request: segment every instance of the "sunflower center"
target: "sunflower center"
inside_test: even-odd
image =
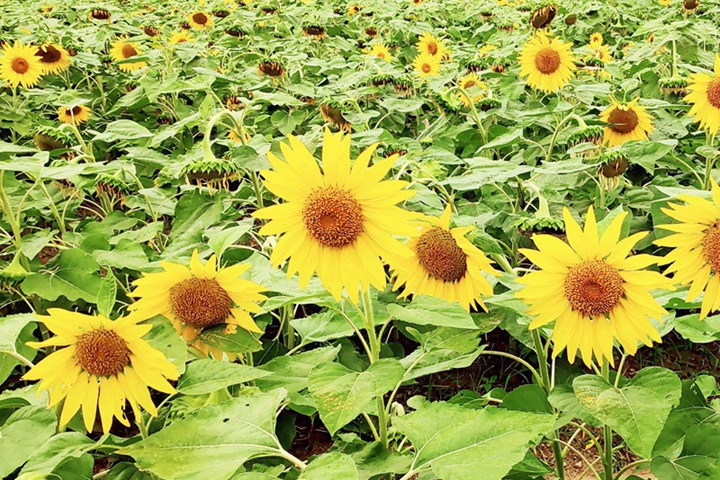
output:
[[[14,72],[18,74],[25,74],[29,69],[29,65],[26,59],[19,57],[15,57],[11,63],[11,67]]]
[[[424,63],[421,68],[422,72],[428,74],[426,73],[430,73],[432,71],[432,67],[430,64],[426,63]]]
[[[432,276],[445,282],[457,282],[463,278],[467,270],[467,256],[459,246],[450,232],[441,228],[437,227],[422,234],[418,240],[416,247],[416,253],[420,263],[427,272]]]
[[[232,299],[215,279],[205,279],[193,277],[176,284],[170,290],[170,303],[172,313],[184,324],[200,329],[209,327],[220,323],[224,323],[231,313]]]
[[[716,274],[720,273],[720,221],[710,227],[706,232],[703,241],[703,253],[707,262],[709,263],[712,269]]]
[[[137,51],[132,45],[128,44],[124,44],[122,47],[122,54],[125,59],[133,57],[139,54]]]
[[[427,44],[427,49],[429,54],[435,56],[438,52],[438,46],[436,42],[432,41]]]
[[[325,187],[316,190],[310,194],[305,203],[302,213],[304,224],[309,234],[322,245],[328,247],[344,247],[353,243],[364,231],[364,219],[362,207],[350,191],[335,187]]]
[[[559,53],[552,48],[546,47],[537,52],[535,59],[536,68],[543,74],[551,74],[557,71],[561,64],[561,59]]]
[[[594,317],[600,317],[610,312],[618,303],[624,291],[622,278],[616,269],[604,261],[595,259],[596,260],[586,260],[570,269],[565,279],[564,287],[566,296],[573,310],[581,313],[585,316]]]
[[[712,80],[709,83],[706,90],[706,94],[708,101],[712,106],[716,108],[720,108],[720,77],[717,77]]]
[[[75,357],[77,362],[84,371],[92,375],[101,376],[110,376],[122,371],[129,362],[130,350],[125,340],[114,331],[102,328],[98,328],[84,333],[78,337],[75,346]]]
[[[611,111],[607,122],[611,124],[610,128],[614,131],[621,134],[627,134],[633,131],[637,126],[639,122],[637,113],[632,109],[625,110],[617,107]]]
[[[194,22],[200,25],[204,25],[208,22],[208,17],[204,14],[200,12],[194,14],[192,18]]]
[[[56,62],[61,59],[62,54],[58,49],[51,45],[47,45],[39,48],[36,54],[36,56],[40,57],[40,61],[43,63],[47,63],[51,64]]]
[[[72,115],[76,116],[80,114],[82,110],[82,107],[78,105],[79,106],[75,106],[71,109],[67,109],[66,113],[68,114],[66,115]]]

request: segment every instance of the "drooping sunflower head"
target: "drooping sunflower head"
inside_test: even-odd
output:
[[[438,62],[444,58],[448,54],[448,50],[441,39],[432,35],[431,33],[425,31],[419,38],[419,40],[416,45],[420,54],[424,54],[436,58]]]
[[[83,105],[76,105],[74,106],[63,106],[58,109],[58,119],[63,123],[77,125],[81,123],[87,122],[92,112],[91,109]]]
[[[698,8],[700,5],[700,1],[698,0],[684,0],[683,5],[685,12],[689,14],[695,12]]]
[[[615,99],[611,97],[611,105],[606,108],[599,116],[602,121],[608,124],[604,129],[604,143],[611,147],[621,145],[627,141],[634,140],[648,140],[648,134],[653,131],[652,118],[642,106],[638,105],[639,97],[626,104],[621,104]]]
[[[385,44],[381,43],[377,43],[367,50],[368,56],[376,57],[389,62],[392,60],[392,56],[388,48]]]
[[[169,44],[176,44],[189,42],[193,42],[194,40],[192,33],[186,30],[182,30],[178,31],[173,31],[169,39]]]
[[[285,74],[285,70],[283,66],[279,61],[273,60],[263,60],[258,66],[258,71],[261,75],[265,75],[274,79],[278,79]]]
[[[107,10],[106,9],[98,8],[99,9],[94,9],[90,11],[88,15],[90,19],[110,21],[111,17],[111,13]]]
[[[517,280],[525,286],[516,295],[530,306],[526,313],[534,318],[528,328],[537,329],[555,321],[553,329],[554,357],[567,348],[569,362],[573,362],[579,350],[585,364],[590,366],[594,358],[601,363],[606,360],[613,364],[614,339],[617,339],[627,353],[633,355],[637,350],[639,342],[648,345],[661,341],[660,335],[650,319],[660,320],[666,312],[651,295],[651,289],[672,289],[672,282],[658,272],[647,270],[648,266],[656,264],[660,258],[646,254],[630,255],[632,247],[646,235],[644,231],[620,240],[625,212],[615,217],[601,236],[592,207],[588,210],[584,230],[577,224],[566,207],[563,211],[568,244],[553,235],[534,235],[533,240],[538,250],[520,250],[538,269]]]
[[[438,57],[430,55],[426,53],[418,54],[413,62],[414,71],[416,75],[422,78],[437,76],[440,74],[440,64]]]
[[[378,31],[376,27],[371,26],[366,28],[365,29],[365,34],[370,37],[373,38],[377,36],[378,35]]]
[[[404,287],[400,297],[411,295],[425,295],[434,296],[452,302],[458,302],[468,311],[476,305],[487,311],[481,297],[492,295],[493,288],[483,275],[494,275],[499,274],[492,267],[489,259],[465,237],[472,227],[450,228],[451,209],[449,205],[441,217],[429,217],[422,225],[419,235],[410,239],[405,245],[413,252],[413,256],[389,260],[395,278],[394,289]]]
[[[602,185],[607,191],[618,187],[622,181],[622,177],[629,165],[629,160],[627,156],[624,152],[615,150],[610,150],[605,152],[599,157],[600,165],[598,172]]]
[[[542,32],[538,32],[534,37],[530,39],[523,49],[519,57],[521,66],[520,75],[527,77],[528,86],[548,93],[557,91],[570,81],[576,68],[571,50],[571,44],[554,38],[550,38]]]
[[[136,43],[130,42],[123,38],[122,38],[111,45],[110,56],[116,62],[124,62],[117,65],[123,72],[130,72],[138,70],[147,66],[147,63],[143,61],[130,61],[128,60],[140,55],[141,51],[139,47]]]
[[[558,10],[556,5],[551,4],[547,4],[542,6],[534,11],[531,17],[531,26],[536,29],[541,29],[548,28],[551,24],[556,15]]]
[[[207,14],[199,11],[189,14],[187,18],[187,23],[194,29],[201,30],[212,27],[213,23],[212,17]]]
[[[216,158],[211,160],[205,159],[196,160],[185,166],[181,171],[188,184],[194,184],[200,187],[207,187],[212,194],[216,190],[223,190],[228,191],[230,187],[230,182],[238,178],[239,171],[237,167],[233,162],[223,159]],[[229,137],[235,141],[240,142],[239,138],[236,140],[231,136]],[[234,133],[231,129],[230,133]],[[236,138],[238,134],[234,134]]]
[[[142,28],[144,33],[148,36],[152,38],[157,37],[160,33],[159,29],[155,27],[150,25],[147,25]]]
[[[131,404],[136,418],[141,418],[140,406],[152,415],[157,417],[157,410],[151,398],[148,387],[169,394],[176,392],[167,380],[176,380],[179,374],[176,366],[167,360],[163,354],[149,345],[142,337],[150,331],[151,324],[139,325],[139,317],[129,316],[112,321],[100,315],[91,316],[59,309],[48,309],[48,316],[37,317],[54,336],[42,342],[28,342],[33,348],[60,347],[46,357],[25,374],[25,380],[41,380],[37,389],[49,391],[49,406],[53,407],[64,399],[59,425],[65,426],[80,409],[88,432],[93,432],[98,409],[103,432],[109,432],[114,418],[126,426],[130,424],[123,410],[127,402]]]
[[[569,26],[570,26],[574,25],[577,21],[577,15],[573,14],[572,14],[565,16],[565,24]]]
[[[459,78],[457,83],[458,87],[465,91],[465,95],[463,92],[458,92],[458,97],[464,106],[469,108],[471,99],[472,103],[476,103],[484,97],[484,91],[487,90],[487,85],[482,81],[480,79],[477,74],[473,72]]]
[[[409,251],[395,239],[395,235],[412,236],[418,232],[414,224],[415,215],[395,206],[415,193],[406,189],[407,182],[398,180],[382,181],[398,157],[392,156],[368,166],[377,144],[363,151],[352,164],[350,158],[350,136],[341,133],[333,134],[326,128],[322,152],[322,171],[306,147],[295,137],[288,137],[289,143],[280,144],[285,161],[268,152],[268,158],[274,169],[262,172],[266,188],[285,201],[279,204],[259,210],[252,215],[258,218],[271,220],[259,231],[263,235],[280,235],[270,258],[273,264],[280,265],[289,259],[287,269],[289,277],[299,272],[300,285],[304,288],[315,272],[328,290],[336,299],[340,299],[344,289],[352,301],[358,302],[359,290],[366,292],[370,284],[379,289],[385,288],[386,280],[382,258],[409,256]]]
[[[662,93],[667,94],[679,96],[685,96],[688,92],[689,82],[687,79],[680,77],[666,77],[658,79],[658,84]]]
[[[70,64],[70,55],[62,46],[55,44],[46,44],[38,47],[36,55],[39,59],[45,74],[56,73],[66,70]]]
[[[35,134],[33,139],[36,147],[40,150],[48,152],[67,147],[64,140],[57,131],[51,131],[48,129],[41,129]]]
[[[214,328],[230,328],[239,327],[250,332],[262,333],[249,313],[257,313],[261,308],[256,304],[266,298],[263,294],[265,288],[253,282],[239,278],[241,274],[251,267],[247,264],[240,264],[218,269],[215,254],[204,264],[200,261],[198,252],[194,251],[188,266],[166,262],[161,263],[163,272],[146,274],[141,278],[133,282],[135,288],[130,295],[138,300],[128,308],[140,317],[149,318],[160,315],[170,320],[180,335],[189,343],[198,350],[217,359],[222,359],[224,353],[231,359],[237,358],[233,352],[224,352],[203,341],[203,331]]]
[[[0,78],[5,81],[13,87],[20,85],[26,88],[31,87],[38,83],[43,72],[43,67],[39,57],[37,47],[20,43],[16,43],[12,46],[8,43],[2,47],[0,59]]]
[[[707,130],[714,136],[720,128],[720,55],[716,54],[714,65],[714,70],[711,75],[703,73],[695,73],[690,76],[688,89],[689,93],[683,99],[692,104],[689,114],[695,121],[700,123],[700,128]]]
[[[392,82],[393,88],[399,96],[404,97],[410,96],[413,92],[415,88],[412,78],[406,77],[395,77]]]
[[[314,23],[310,23],[302,26],[303,34],[306,36],[316,40],[320,40],[326,37],[326,29],[321,25]]]
[[[343,105],[332,99],[326,99],[321,102],[319,107],[322,118],[331,126],[335,127],[342,131],[350,133],[352,125],[342,113]]]

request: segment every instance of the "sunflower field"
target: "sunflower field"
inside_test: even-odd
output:
[[[720,172],[716,169],[720,145],[720,4],[713,0],[129,0],[3,0],[0,21],[0,479],[67,480],[720,480]]]

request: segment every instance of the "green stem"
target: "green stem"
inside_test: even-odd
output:
[[[674,78],[678,76],[677,73],[677,61],[676,52],[677,50],[676,45],[676,41],[674,38],[672,41],[672,77]]]
[[[370,343],[370,348],[371,352],[370,363],[372,364],[376,362],[380,359],[380,352],[381,346],[380,341],[375,330],[373,309],[372,304],[372,299],[369,287],[362,295],[363,305],[363,319]],[[388,417],[385,406],[383,395],[379,395],[376,399],[376,407],[377,411],[379,428],[378,427],[380,442],[384,448],[388,449]]]
[[[19,223],[14,215],[4,187],[4,178],[5,170],[0,170],[0,205],[7,218],[8,223],[10,223],[15,239],[18,248],[19,248],[22,237]]]
[[[614,480],[613,469],[613,456],[612,439],[613,437],[612,430],[609,426],[605,425],[603,430],[604,444],[604,457],[603,461],[604,465],[604,480]],[[604,358],[601,370],[603,378],[609,383],[610,377],[610,372],[608,360]]]
[[[711,173],[714,166],[717,157],[713,154],[706,157],[706,162],[704,180],[704,189],[709,190],[711,186]],[[712,148],[714,143],[715,135],[709,135],[707,142],[708,146]]]
[[[543,384],[543,380],[541,376],[535,368],[527,362],[521,358],[509,353],[501,351],[487,350],[480,351],[480,355],[491,355],[503,357],[513,360],[527,368],[531,373],[535,379],[539,384]]]
[[[31,361],[22,355],[14,351],[4,350],[0,350],[0,354],[6,354],[12,357],[13,357],[25,365],[31,368],[35,366]]]

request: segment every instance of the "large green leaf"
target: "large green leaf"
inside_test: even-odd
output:
[[[349,456],[339,452],[331,452],[322,455],[313,460],[302,473],[298,480],[335,480],[339,479],[348,480],[358,480],[358,471],[353,459]]]
[[[415,450],[412,471],[417,472],[430,470],[442,480],[501,480],[514,465],[523,460],[531,443],[552,429],[555,419],[553,415],[512,411],[492,407],[481,410],[470,409],[442,402],[424,404],[419,410],[393,420],[393,426],[408,437]]]
[[[470,314],[457,303],[450,303],[444,300],[420,295],[415,297],[411,303],[404,307],[394,304],[388,305],[388,312],[397,319],[409,323],[419,325],[428,325],[471,329],[475,330],[478,329]]]
[[[394,359],[381,359],[362,372],[353,371],[338,363],[326,363],[318,366],[311,371],[309,378],[309,389],[315,400],[321,418],[331,435],[362,413],[370,408],[373,399],[388,392],[402,379],[405,369],[400,362]]]
[[[720,477],[720,422],[709,422],[695,425],[687,429],[681,454],[675,458],[670,458],[662,456],[654,458],[651,465],[652,472],[660,480],[714,480]]]
[[[0,477],[4,478],[27,461],[55,432],[56,424],[56,416],[51,410],[42,407],[26,406],[14,412],[0,429]]]
[[[19,476],[23,479],[23,475],[30,476],[34,474],[42,474],[47,475],[51,474],[58,465],[67,459],[72,458],[77,458],[86,453],[95,446],[95,442],[86,436],[82,434],[74,432],[64,432],[52,437],[40,447],[39,451],[35,452],[22,469]]]
[[[581,404],[595,417],[609,426],[621,436],[635,453],[645,458],[650,458],[653,447],[673,407],[678,404],[681,393],[681,383],[676,374],[669,370],[658,367],[648,367],[640,371],[628,384],[621,388],[616,388],[598,375],[583,375],[574,379],[573,388]]]
[[[31,314],[18,314],[0,318],[0,383],[4,382],[8,377],[16,366],[22,364],[16,357],[4,352],[18,353],[24,356],[30,360],[33,360],[36,354],[36,350],[26,345],[25,342],[32,339],[32,333],[35,328],[36,318]]]
[[[220,362],[212,359],[201,359],[189,363],[185,373],[179,380],[177,387],[178,392],[188,395],[200,395],[210,393],[223,388],[257,379],[271,374],[271,373],[258,368],[240,364]]]
[[[259,366],[264,370],[272,372],[271,375],[257,380],[255,384],[263,390],[269,390],[275,388],[283,388],[291,393],[298,392],[308,387],[308,377],[313,368],[319,365],[330,362],[336,357],[340,349],[339,347],[324,347],[291,356],[281,356],[273,359],[267,363]]]
[[[98,273],[99,267],[90,254],[77,248],[65,250],[59,254],[59,269],[51,272],[34,273],[25,278],[21,286],[24,293],[31,295],[36,295],[47,300],[54,301],[63,296],[72,301],[80,299],[89,303],[96,303],[101,286],[102,278]]]

